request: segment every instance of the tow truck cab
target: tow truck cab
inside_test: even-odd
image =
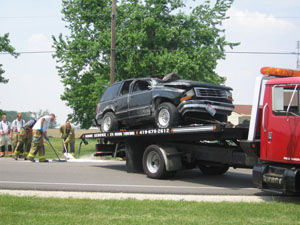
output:
[[[300,76],[300,71],[266,67],[261,69],[262,75],[269,75],[265,79],[266,80],[264,87],[263,101],[261,113],[260,140],[260,156],[258,164],[253,167],[253,179],[255,184],[264,189],[287,194],[291,192],[300,192],[300,105]]]

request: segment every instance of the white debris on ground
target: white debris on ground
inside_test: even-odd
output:
[[[99,162],[97,163],[102,162],[107,162],[108,160],[101,159],[100,157],[96,157],[92,154],[88,155],[81,156],[80,158],[67,159],[67,162]]]

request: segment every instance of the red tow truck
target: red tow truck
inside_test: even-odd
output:
[[[249,127],[229,126],[223,123],[202,124],[162,129],[155,128],[101,133],[89,133],[82,135],[81,139],[102,139],[101,143],[95,145],[99,156],[108,154],[126,156],[126,168],[128,172],[139,172],[144,171],[148,177],[158,179],[173,176],[179,170],[199,167],[203,174],[218,175],[225,173],[229,167],[238,168],[251,168],[253,172],[253,181],[259,188],[281,194],[299,194],[300,190],[300,71],[268,67],[263,67],[260,72],[265,76],[257,77],[253,98],[251,118]]]

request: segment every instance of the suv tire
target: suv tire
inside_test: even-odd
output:
[[[179,114],[177,109],[172,103],[168,102],[164,102],[159,105],[158,106],[155,113],[155,122],[157,127],[160,128],[166,128],[170,127],[177,126],[179,122]]]
[[[118,129],[118,123],[116,118],[114,114],[115,113],[110,112],[106,112],[101,122],[101,131],[103,132],[107,132],[114,131]]]

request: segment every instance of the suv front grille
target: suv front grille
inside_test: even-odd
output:
[[[195,92],[197,97],[216,98],[227,98],[227,96],[225,90],[216,89],[202,88],[194,88]]]

